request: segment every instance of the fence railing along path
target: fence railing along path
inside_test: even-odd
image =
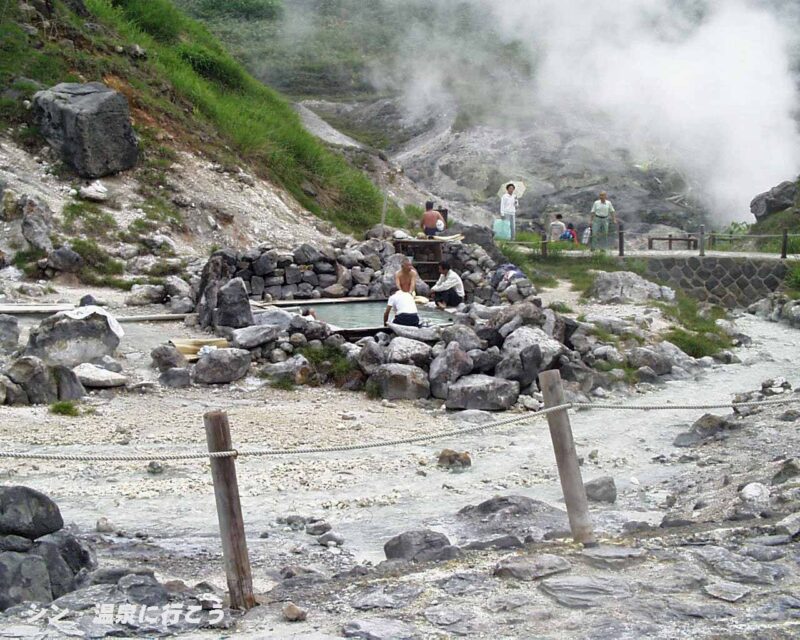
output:
[[[791,234],[785,229],[779,234],[738,235],[713,232],[707,234],[703,224],[696,233],[689,232],[682,235],[668,234],[664,236],[656,236],[644,233],[632,233],[625,231],[624,225],[620,223],[616,234],[609,234],[609,245],[615,239],[616,246],[610,246],[607,250],[617,250],[619,257],[632,256],[654,256],[658,250],[654,243],[665,244],[668,251],[673,251],[674,247],[686,247],[681,250],[704,257],[708,251],[714,251],[724,242],[728,242],[729,246],[738,241],[770,239],[780,239],[781,243],[780,253],[752,251],[718,251],[713,255],[734,257],[739,256],[756,258],[785,260],[791,258],[800,259],[800,255],[789,254],[789,239],[800,238],[800,234]],[[543,232],[539,241],[508,241],[504,243],[514,245],[537,249],[545,259],[551,252],[551,242],[548,237],[547,233]],[[647,240],[647,251],[626,248],[626,241],[634,237]],[[585,255],[584,251],[564,250],[561,245],[557,254],[573,257]]]
[[[787,405],[800,402],[800,396],[796,395],[761,401],[693,404],[570,403],[565,400],[559,371],[549,371],[539,374],[539,385],[543,394],[545,408],[539,411],[509,417],[487,423],[404,438],[347,445],[285,449],[234,449],[227,413],[213,410],[203,415],[208,449],[203,452],[167,453],[157,452],[133,455],[117,455],[42,453],[27,451],[0,451],[0,458],[79,462],[187,461],[209,459],[210,464],[222,544],[223,556],[231,608],[246,610],[257,605],[254,594],[235,464],[236,458],[331,454],[341,452],[362,451],[442,440],[516,424],[527,423],[543,417],[547,419],[572,535],[576,542],[589,546],[596,544],[570,421],[569,410],[595,410],[658,411],[731,409]]]

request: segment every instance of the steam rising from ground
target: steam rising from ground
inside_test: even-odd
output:
[[[375,77],[388,84],[401,83],[410,115],[423,115],[434,100],[440,105],[480,104],[496,118],[525,127],[544,113],[556,111],[580,117],[609,132],[640,161],[656,160],[674,165],[694,184],[700,185],[702,197],[719,221],[750,220],[749,201],[757,193],[800,173],[800,137],[797,118],[800,101],[796,63],[800,17],[796,0],[471,0],[459,3],[437,0],[428,20],[410,27],[393,69],[379,68]],[[492,40],[460,37],[454,5],[484,16],[497,46],[520,58],[506,68],[488,68],[498,56],[486,54]]]

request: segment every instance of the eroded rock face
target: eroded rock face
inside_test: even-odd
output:
[[[93,313],[82,319],[69,318],[63,311],[43,320],[38,327],[31,330],[25,354],[38,357],[50,365],[61,365],[71,368],[81,363],[97,360],[107,355],[113,355],[120,342],[120,335],[115,331],[111,319],[100,313]]]
[[[757,195],[751,202],[750,209],[754,216],[759,220],[773,214],[794,206],[800,193],[797,182],[785,181],[766,192]]]
[[[23,356],[12,363],[5,369],[5,375],[24,390],[31,404],[49,404],[58,400],[58,388],[56,379],[49,367],[39,358],[32,356]]]
[[[135,166],[138,158],[138,144],[132,128],[127,101],[123,95],[100,83],[94,82],[86,84],[63,83],[35,94],[33,102],[33,114],[42,134],[48,142],[60,155],[63,161],[74,169],[81,177],[96,178],[126,170]]]
[[[641,303],[650,300],[659,300],[669,302],[675,300],[675,292],[670,288],[653,283],[632,272],[619,271],[621,272],[601,272],[596,278],[588,293],[591,297],[596,298],[602,303],[609,304]]]

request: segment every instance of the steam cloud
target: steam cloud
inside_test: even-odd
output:
[[[434,0],[435,9],[426,25],[411,26],[394,70],[381,69],[378,75],[386,82],[402,82],[409,114],[419,117],[434,99],[439,105],[459,102],[455,93],[466,84],[474,94],[488,96],[498,117],[519,116],[520,104],[531,121],[540,113],[556,110],[588,119],[608,131],[639,160],[656,158],[677,168],[700,188],[703,200],[718,221],[752,220],[748,204],[754,195],[800,173],[799,93],[797,68],[800,15],[796,0],[467,0],[462,3],[491,20],[500,45],[517,45],[516,54],[526,57],[531,69],[529,77],[506,77],[503,69],[487,70],[483,42],[464,42],[441,21],[452,20],[453,1]]]

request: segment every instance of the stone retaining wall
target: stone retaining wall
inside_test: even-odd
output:
[[[790,267],[786,261],[767,259],[757,259],[740,257],[694,256],[689,258],[675,257],[646,257],[647,271],[645,277],[649,277],[684,291],[696,299],[720,305],[728,308],[747,307],[756,301],[778,290],[782,285]]]

